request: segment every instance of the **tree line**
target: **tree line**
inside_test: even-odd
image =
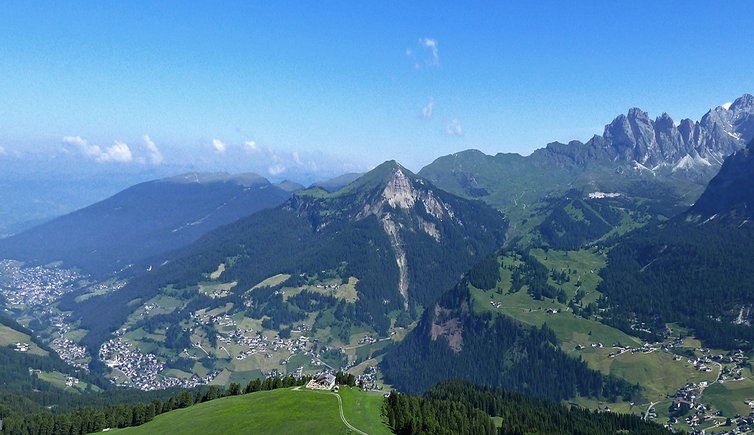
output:
[[[283,377],[269,377],[263,380],[257,379],[251,381],[242,389],[239,383],[231,383],[227,389],[214,385],[207,387],[182,390],[165,399],[156,398],[149,402],[125,403],[108,405],[103,407],[82,407],[63,413],[39,412],[25,415],[13,414],[3,417],[3,434],[14,435],[23,435],[84,434],[101,431],[107,428],[122,428],[141,425],[150,421],[162,413],[225,397],[303,385],[312,378],[305,376],[296,379],[291,375]]]
[[[436,385],[421,396],[410,396],[393,391],[383,404],[383,412],[392,430],[397,434],[526,434],[535,433],[580,434],[613,434],[618,433],[667,434],[671,433],[661,426],[632,415],[609,412],[596,412],[535,398],[507,390],[476,385],[460,381],[448,381]],[[497,417],[500,427],[496,427],[492,417]]]

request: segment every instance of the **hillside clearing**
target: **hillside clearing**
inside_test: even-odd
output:
[[[352,431],[341,420],[338,402],[332,393],[293,388],[259,392],[243,395],[218,399],[160,415],[150,422],[141,426],[123,429],[111,432],[134,434],[173,433],[190,434],[229,433],[279,434],[283,433],[346,434]],[[344,418],[354,427],[368,434],[390,434],[389,428],[382,422],[381,412],[382,396],[366,393],[353,389],[344,388],[341,394]]]

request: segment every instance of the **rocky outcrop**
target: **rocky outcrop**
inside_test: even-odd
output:
[[[729,104],[722,105],[710,110],[697,122],[685,118],[677,124],[666,112],[653,120],[640,108],[631,108],[626,115],[621,114],[605,127],[603,135],[596,136],[586,143],[574,141],[567,145],[558,143],[549,144],[545,149],[533,154],[559,163],[580,166],[596,161],[636,162],[646,168],[654,170],[666,167],[676,170],[690,171],[712,165],[720,165],[725,157],[744,147],[754,136],[754,96],[746,94]]]
[[[380,231],[389,243],[391,250],[389,254],[397,269],[398,274],[395,286],[401,297],[402,308],[408,309],[411,301],[425,301],[427,291],[420,282],[436,280],[437,272],[429,279],[419,276],[419,270],[443,268],[443,274],[449,274],[450,269],[445,260],[448,255],[457,256],[463,250],[463,257],[474,258],[482,252],[497,248],[503,241],[505,223],[504,218],[500,213],[481,203],[461,199],[435,188],[432,184],[410,172],[395,161],[387,161],[335,193],[327,194],[312,190],[296,193],[284,208],[304,217],[315,233],[327,233],[336,228],[354,224],[365,229],[376,222]],[[484,238],[484,248],[480,247],[478,236]],[[455,272],[453,278],[457,279],[459,272]]]

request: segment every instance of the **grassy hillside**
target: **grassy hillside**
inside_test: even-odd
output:
[[[640,171],[629,162],[617,162],[603,157],[583,155],[579,157],[569,154],[582,152],[588,148],[584,144],[574,143],[568,145],[555,143],[526,157],[515,154],[486,155],[479,151],[469,150],[441,157],[422,169],[419,174],[440,188],[463,197],[479,199],[503,211],[510,222],[508,239],[523,247],[543,244],[560,248],[573,248],[614,233],[622,234],[628,229],[646,224],[648,216],[669,217],[680,212],[701,194],[705,183],[714,175],[714,171],[705,172],[697,177],[686,177],[680,173]],[[589,193],[618,193],[619,196],[589,200]]]
[[[178,410],[158,416],[151,423],[112,432],[129,434],[178,433],[186,434],[229,433],[279,434],[285,433],[336,434],[352,433],[350,429],[341,421],[337,397],[332,393],[293,388],[261,392],[219,399]],[[373,434],[389,434],[391,430],[383,423],[381,414],[382,396],[345,388],[339,393],[343,403],[343,415],[352,426],[366,433]]]
[[[640,415],[646,412],[650,404],[657,415],[655,421],[665,423],[670,417],[669,408],[679,390],[687,386],[695,391],[696,399],[712,407],[708,415],[721,410],[724,417],[748,414],[749,408],[743,401],[754,398],[749,368],[743,368],[740,380],[731,375],[718,381],[718,375],[723,370],[736,374],[743,363],[726,362],[712,365],[714,370],[707,372],[694,365],[699,358],[712,355],[730,355],[726,351],[715,349],[701,351],[702,343],[691,335],[690,331],[677,324],[665,325],[674,332],[659,342],[646,342],[635,335],[605,324],[602,311],[598,307],[603,294],[599,291],[603,282],[601,272],[608,268],[608,254],[598,249],[567,251],[532,249],[527,255],[509,252],[497,259],[501,267],[494,285],[470,288],[473,312],[502,314],[530,326],[541,327],[545,325],[552,330],[557,338],[560,349],[583,361],[591,368],[607,375],[612,375],[642,387],[641,394],[628,401],[593,400],[582,397],[571,400],[576,404],[591,409],[608,407],[615,411]],[[561,297],[534,296],[533,286],[537,286],[544,295],[547,286],[551,293]],[[681,420],[674,428],[684,430],[691,430]],[[532,266],[533,262],[540,264],[539,268]],[[701,385],[710,385],[705,390]]]
[[[49,353],[37,345],[37,344],[33,342],[31,336],[8,326],[0,324],[0,346],[5,347],[12,347],[17,343],[24,343],[29,346],[28,353],[34,355],[45,356]]]

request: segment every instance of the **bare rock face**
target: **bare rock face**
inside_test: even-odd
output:
[[[607,159],[618,162],[636,162],[644,167],[652,170],[667,167],[676,170],[690,171],[712,165],[720,165],[726,157],[743,148],[754,136],[754,96],[746,94],[729,104],[722,105],[708,111],[700,121],[695,122],[689,119],[683,119],[677,124],[666,112],[652,121],[647,113],[638,108],[632,108],[625,114],[618,115],[610,124],[606,125],[602,136],[596,136],[585,144],[574,142],[567,144],[551,144],[546,148],[552,159],[566,158],[577,165],[582,166],[590,161]]]
[[[375,215],[382,220],[390,220],[391,211],[400,210],[411,212],[414,207],[420,207],[426,216],[441,221],[445,219],[449,219],[458,224],[463,225],[455,216],[451,206],[441,201],[424,183],[420,178],[406,174],[407,170],[397,165],[388,179],[377,200],[365,203],[363,207],[356,217],[357,221],[371,215]],[[439,243],[442,237],[436,224],[414,213],[418,228],[430,236]],[[386,228],[396,226],[393,224],[386,224]]]
[[[463,328],[461,320],[451,309],[444,308],[437,304],[434,309],[434,319],[431,326],[430,333],[432,341],[436,341],[438,338],[443,337],[447,340],[449,346],[453,352],[458,353],[462,351],[463,347]]]
[[[337,192],[325,195],[294,194],[286,208],[301,216],[305,216],[315,233],[325,233],[336,227],[342,227],[344,222],[368,225],[375,219],[380,231],[385,235],[389,243],[398,273],[396,288],[401,296],[403,308],[408,310],[410,301],[423,299],[422,279],[417,271],[432,267],[450,270],[444,259],[451,255],[456,256],[461,252],[470,258],[475,258],[482,253],[476,241],[477,234],[496,249],[504,238],[504,218],[500,212],[480,203],[459,198],[435,188],[431,183],[417,176],[396,162],[389,161],[382,164]]]
[[[420,179],[406,174],[406,170],[397,165],[388,179],[378,199],[371,204],[367,203],[359,214],[360,219],[370,215],[376,215],[379,219],[385,232],[388,236],[396,256],[396,261],[399,272],[399,290],[404,300],[404,309],[408,308],[409,271],[407,257],[403,245],[402,231],[423,231],[438,243],[441,241],[441,234],[434,223],[423,218],[418,214],[410,212],[416,207],[421,207],[426,214],[438,220],[452,217],[452,209],[435,197],[431,190],[426,188]],[[408,227],[395,217],[398,209],[411,215],[416,224],[416,228]]]

